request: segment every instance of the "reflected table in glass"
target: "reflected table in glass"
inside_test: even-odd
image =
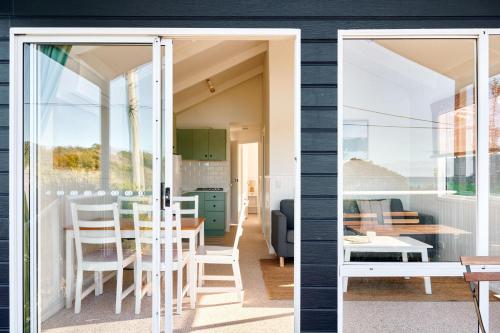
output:
[[[428,262],[428,249],[434,248],[430,245],[410,237],[377,236],[375,236],[371,242],[351,242],[344,240],[344,262],[350,262],[351,257],[351,253],[355,252],[386,253],[397,252],[402,254],[403,263],[408,261],[408,253],[421,253],[422,262]],[[424,277],[425,290],[426,294],[432,294],[431,281],[430,277]],[[344,276],[343,291],[347,293],[348,278]]]

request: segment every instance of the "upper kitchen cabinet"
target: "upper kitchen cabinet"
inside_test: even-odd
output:
[[[209,138],[208,143],[209,141],[209,160],[226,160],[226,129],[210,129],[208,133]]]
[[[194,154],[193,129],[176,129],[176,136],[177,137],[176,144],[176,153],[182,155],[182,159],[187,160],[191,160],[195,159]]]
[[[177,129],[177,153],[182,155],[183,160],[206,160],[219,161],[226,160],[226,129]]]
[[[193,139],[194,147],[193,151],[194,157],[193,159],[198,160],[209,160],[209,129],[193,129]]]

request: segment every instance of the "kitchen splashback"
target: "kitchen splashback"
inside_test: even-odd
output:
[[[186,160],[182,162],[181,170],[183,183],[182,186],[185,189],[195,189],[201,187],[222,187],[226,189],[229,187],[230,173],[230,165],[228,161],[196,161]]]

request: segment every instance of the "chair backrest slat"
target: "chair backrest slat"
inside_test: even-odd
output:
[[[93,221],[83,220],[79,220],[78,223],[80,228],[88,228],[99,229],[110,228],[114,228],[115,224],[115,220],[97,220]]]

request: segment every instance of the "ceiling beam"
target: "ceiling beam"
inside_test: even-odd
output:
[[[174,54],[173,63],[175,64],[187,59],[195,55],[205,51],[220,44],[224,42],[223,40],[198,40],[192,42],[177,49],[174,49]]]
[[[184,79],[174,82],[174,86],[173,90],[174,94],[178,92],[186,89],[217,74],[237,65],[240,63],[245,61],[267,51],[267,43],[261,43],[261,44],[246,50],[240,53],[214,65],[208,67],[189,76]]]
[[[215,86],[216,92],[212,93],[207,89],[202,93],[198,94],[179,103],[174,103],[174,113],[178,114],[199,103],[200,103],[209,98],[219,94],[235,86],[256,76],[263,73],[264,67],[261,65],[252,69],[221,84]]]

